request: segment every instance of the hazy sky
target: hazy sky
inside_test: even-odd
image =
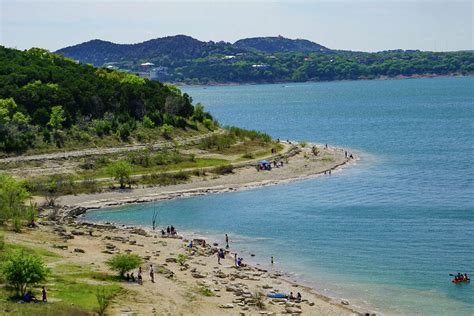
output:
[[[154,38],[179,34],[186,34],[201,40],[223,40],[232,42],[245,37],[282,35],[291,38],[305,38],[319,43],[329,48],[368,51],[375,51],[400,48],[443,51],[473,49],[473,30],[474,0],[400,0],[396,1],[388,0],[326,0],[300,1],[290,0],[228,1],[218,0],[210,1],[188,0],[160,1],[146,0],[64,0],[60,1],[38,0],[0,0],[0,45],[22,49],[33,47],[41,47],[53,50],[97,38],[119,43],[135,43]]]

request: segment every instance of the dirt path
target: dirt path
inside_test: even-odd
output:
[[[59,160],[97,155],[110,154],[134,151],[146,149],[148,145],[144,144],[136,144],[134,145],[130,145],[117,147],[103,148],[95,148],[73,151],[61,152],[46,154],[19,156],[0,159],[0,163],[35,161]],[[187,145],[194,144],[205,138],[215,134],[222,133],[224,130],[218,130],[216,131],[191,137],[181,138],[177,138],[172,141],[163,141],[157,142],[152,145],[153,149],[169,148],[178,145]]]

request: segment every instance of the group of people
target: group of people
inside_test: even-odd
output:
[[[32,292],[33,291],[29,291],[23,296],[22,301],[22,302],[27,303],[33,302],[34,303],[42,302],[45,303],[47,302],[47,293],[45,288],[43,285],[42,290],[42,299],[40,300],[36,299],[36,298]]]
[[[173,237],[177,236],[177,232],[174,226],[173,225],[166,227],[166,232],[163,228],[161,231],[162,237]]]
[[[135,278],[133,271],[131,274],[127,273],[126,276],[127,283],[128,282],[136,283],[134,282],[136,282],[141,285],[143,284],[142,272],[142,268],[140,266],[138,270],[137,277]]]
[[[293,291],[292,293],[291,291],[288,297],[289,300],[291,301],[295,300],[293,301],[301,302],[302,298],[302,295],[298,291],[296,297],[293,295]]]
[[[264,170],[272,171],[272,166],[273,164],[273,168],[277,168],[285,166],[283,160],[277,161],[275,160],[271,162],[260,163],[262,162],[257,163],[256,167],[257,171]]]
[[[352,152],[350,155],[346,150],[345,152],[345,158],[348,158],[353,159],[354,158]]]
[[[464,275],[460,273],[456,274],[458,275],[454,275],[455,281],[469,281],[470,279],[466,272]]]

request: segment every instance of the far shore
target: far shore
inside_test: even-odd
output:
[[[273,84],[278,85],[301,84],[308,83],[324,83],[337,82],[360,81],[381,81],[394,80],[415,79],[419,79],[424,78],[428,79],[433,78],[458,77],[470,77],[474,76],[474,73],[465,74],[457,73],[453,73],[449,74],[442,75],[432,74],[427,74],[421,75],[419,74],[411,76],[399,75],[394,77],[382,76],[371,78],[348,79],[336,80],[323,80],[317,81],[313,80],[303,81],[285,81],[263,82],[246,82],[242,83],[232,82],[213,82],[205,84],[188,84],[180,82],[171,82],[169,83],[180,87],[207,87],[230,86],[235,86],[258,85],[269,85]]]

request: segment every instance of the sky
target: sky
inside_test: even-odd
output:
[[[393,49],[414,49],[438,51],[473,50],[473,32],[474,0],[305,0],[264,0],[250,1],[234,0],[230,1],[174,0],[163,1],[145,0],[0,0],[0,44],[4,46],[25,49],[32,47],[42,47],[52,51],[93,39],[99,39],[120,43],[136,43],[155,38],[180,34],[185,34],[204,41],[223,41],[233,42],[241,38],[261,36],[282,36],[290,38],[304,38],[333,49],[365,51],[377,51]]]

